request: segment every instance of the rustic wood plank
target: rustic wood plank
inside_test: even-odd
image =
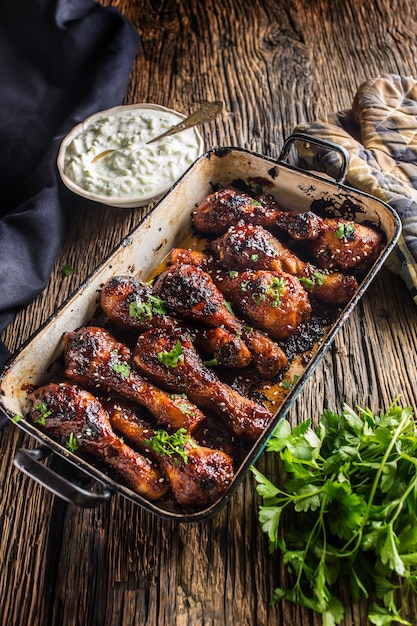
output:
[[[0,433],[0,528],[0,612],[3,623],[33,626],[127,625],[204,626],[292,624],[319,626],[318,616],[292,605],[270,606],[273,588],[288,582],[279,555],[269,555],[266,540],[258,525],[254,480],[248,476],[225,509],[211,520],[195,525],[176,525],[158,519],[119,496],[96,510],[81,510],[60,501],[17,471],[11,463],[18,448],[37,445],[11,424]],[[417,75],[417,12],[414,0],[377,0],[371,3],[348,0],[306,2],[302,0],[228,0],[197,3],[187,0],[106,0],[102,3],[120,8],[143,36],[126,98],[126,102],[153,101],[186,112],[208,99],[221,99],[226,103],[222,117],[202,129],[208,147],[233,144],[277,157],[283,141],[296,124],[348,106],[360,82],[383,71]],[[402,281],[383,270],[375,280],[310,379],[288,415],[292,423],[319,416],[324,407],[339,409],[343,401],[382,409],[400,393],[402,402],[417,407],[417,312]],[[46,289],[1,336],[13,351],[56,309],[142,217],[144,211],[87,206],[77,201],[67,238]],[[366,603],[349,606],[342,626],[366,623]],[[263,454],[256,465],[272,477],[279,471],[275,457]],[[409,600],[405,617],[415,622],[416,598]],[[75,274],[62,278],[61,269],[66,262],[74,266]]]

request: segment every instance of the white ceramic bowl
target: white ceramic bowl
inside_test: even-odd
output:
[[[121,208],[133,208],[149,204],[162,196],[204,151],[204,141],[196,128],[190,128],[145,146],[147,141],[182,121],[186,116],[178,112],[159,105],[147,103],[138,104],[119,106],[96,113],[72,129],[62,142],[58,153],[57,164],[60,175],[65,185],[73,192],[87,199],[104,204]],[[132,136],[132,129],[139,132]]]

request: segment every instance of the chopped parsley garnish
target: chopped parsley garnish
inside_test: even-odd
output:
[[[175,344],[173,349],[169,351],[162,351],[157,354],[158,360],[165,365],[174,368],[178,367],[178,364],[184,362],[184,356],[182,346],[180,340],[178,339]]]
[[[271,282],[270,286],[267,289],[266,293],[270,298],[272,302],[271,303],[273,307],[279,307],[281,304],[281,297],[286,284],[286,279],[282,278],[274,277]]]
[[[118,362],[111,365],[111,369],[115,372],[121,375],[122,378],[126,378],[129,376],[130,372],[130,367],[128,363],[122,363]]]
[[[175,401],[183,399],[183,401],[180,401],[177,405],[179,409],[183,414],[188,415],[192,415],[196,405],[191,404],[186,394],[185,393],[181,394],[175,393],[177,394],[171,394],[171,398]],[[184,387],[184,383],[179,385],[180,387]]]
[[[231,303],[228,301],[224,301],[224,304],[226,308],[229,312],[229,313],[234,314]]]
[[[172,434],[162,429],[156,430],[151,438],[144,442],[146,446],[151,448],[155,453],[167,456],[171,456],[178,455],[186,465],[188,462],[188,454],[186,446],[191,444],[194,447],[198,446],[193,441],[185,428],[181,428]],[[178,464],[179,459],[174,459],[174,464]]]
[[[148,295],[146,302],[140,302],[132,301],[129,305],[129,316],[132,318],[140,318],[146,317],[151,319],[154,314],[161,315],[167,314],[166,304],[164,300],[156,296]]]
[[[251,297],[257,306],[258,305],[263,301],[264,301],[266,297],[265,294],[261,293],[253,293]]]
[[[192,414],[192,411],[189,405],[185,402],[180,402],[179,406],[179,410],[184,414]]]
[[[63,276],[69,276],[73,274],[74,272],[74,268],[69,264],[64,264],[61,270],[62,277]]]
[[[300,376],[296,375],[295,374],[292,381],[288,379],[283,380],[281,384],[284,389],[288,390],[292,389],[292,388],[298,380]]]
[[[253,262],[257,262],[259,259],[259,254],[258,254],[255,253],[250,256],[250,260]]]
[[[353,223],[339,223],[338,226],[337,230],[335,232],[336,237],[340,240],[340,239],[344,238],[346,239],[350,237],[354,232],[355,227]]]
[[[207,367],[214,367],[218,365],[218,359],[216,358],[214,358],[210,360],[203,361],[203,364]]]
[[[73,453],[77,452],[78,446],[77,441],[75,436],[73,432],[71,432],[69,437],[67,441],[66,442],[66,446],[69,451]]]
[[[322,273],[319,271],[317,271],[312,274],[311,278],[304,277],[300,277],[299,280],[302,285],[307,289],[313,290],[315,286],[316,287],[321,287],[323,284],[324,277]]]
[[[34,420],[34,423],[38,423],[42,425],[46,425],[46,419],[52,414],[52,410],[48,410],[47,404],[44,402],[42,402],[37,405],[34,406],[34,409],[40,413],[38,414],[40,414],[38,418]]]
[[[234,270],[230,270],[228,273],[228,274],[232,279],[237,277],[238,275],[238,271]]]

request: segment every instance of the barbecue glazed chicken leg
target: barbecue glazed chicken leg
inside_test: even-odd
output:
[[[254,364],[262,378],[271,379],[287,365],[287,359],[283,351],[264,333],[258,330],[249,330],[227,307],[223,293],[219,290],[208,273],[197,266],[179,263],[175,263],[160,274],[155,282],[154,290],[166,303],[169,310],[176,311],[184,318],[216,327],[222,327],[239,335],[250,350]]]
[[[113,276],[103,285],[100,295],[100,305],[103,311],[116,327],[123,329],[142,332],[154,327],[168,327],[179,323],[169,315],[163,300],[154,294],[150,283],[144,283],[131,276]]]
[[[131,276],[116,276],[109,279],[101,289],[100,303],[103,310],[116,327],[127,330],[143,332],[156,327],[168,328],[175,327],[184,328],[193,338],[195,345],[220,364],[226,367],[243,368],[248,366],[251,360],[251,353],[241,338],[222,327],[211,328],[202,326],[198,327],[185,326],[185,322],[168,314],[164,300],[154,294],[150,284],[141,282]]]
[[[374,228],[348,220],[336,218],[322,218],[310,211],[302,213],[282,210],[271,196],[263,195],[255,199],[247,194],[230,189],[223,189],[209,195],[197,208],[193,214],[193,225],[201,233],[218,236],[225,233],[229,227],[235,225],[240,221],[261,226],[273,232],[277,230],[284,232],[294,239],[306,241],[309,252],[321,269],[354,269],[364,271],[379,254],[383,238],[381,233]]]
[[[296,277],[282,272],[276,272],[248,270],[244,272],[226,272],[222,280],[222,291],[241,315],[255,326],[264,331],[274,340],[283,340],[294,334],[299,325],[309,320],[311,312],[311,305],[307,294]]]
[[[116,402],[103,403],[109,414],[111,424],[116,431],[121,433],[126,440],[149,453],[159,465],[167,476],[173,496],[178,504],[188,507],[200,507],[210,505],[220,498],[232,481],[234,474],[233,461],[231,457],[224,452],[202,446],[189,436],[183,434],[172,444],[172,448],[162,449],[158,435],[146,421],[142,419],[132,407]],[[180,448],[180,454],[173,451],[175,446]],[[168,433],[162,431],[166,436],[162,441],[167,442]]]
[[[245,193],[226,188],[215,192],[209,195],[206,199],[201,202],[192,215],[193,226],[201,233],[208,235],[219,235],[223,234],[232,226],[236,224],[240,221],[247,223],[260,224],[267,228],[275,225],[277,217],[277,213],[283,213],[273,208],[270,210],[252,197]]]
[[[333,269],[365,271],[378,256],[383,242],[383,234],[375,228],[349,220],[341,218],[321,218],[310,212],[302,214],[300,213],[284,212],[277,224],[277,228],[289,234],[294,240],[305,240],[309,254],[315,259],[318,266],[323,269]],[[262,196],[258,199],[268,212],[280,209],[272,196]],[[305,226],[301,228],[297,228],[297,220],[310,222],[310,227]]]
[[[345,304],[355,293],[358,288],[358,284],[355,277],[336,272],[319,271],[317,267],[303,261],[287,247],[285,246],[267,230],[259,226],[241,223],[228,229],[226,234],[211,243],[211,248],[219,262],[232,270],[265,270],[279,272],[286,272],[299,278],[301,283],[308,293],[325,302],[336,305]]]
[[[383,243],[383,235],[378,231],[367,226],[343,219],[329,219],[323,219],[323,227],[319,235],[316,239],[307,242],[309,252],[319,267],[327,270],[340,269],[344,271],[352,270],[365,272],[378,257]]]
[[[49,434],[65,444],[72,439],[78,450],[95,456],[110,465],[132,490],[150,500],[157,500],[167,493],[168,485],[162,474],[147,457],[133,450],[121,441],[112,429],[107,412],[96,398],[89,392],[77,386],[64,383],[58,384],[52,383],[33,391],[28,398],[31,405],[28,416],[32,422],[40,425]]]
[[[151,383],[132,368],[131,351],[125,344],[119,342],[107,331],[100,327],[85,327],[73,332],[64,334],[64,350],[66,367],[65,376],[70,380],[78,383],[86,387],[109,389],[116,392],[125,398],[132,400],[147,408],[154,416],[157,422],[165,426],[175,429],[184,427],[190,433],[204,418],[204,414],[194,405],[186,399],[168,394]]]
[[[269,196],[261,196],[256,199],[245,193],[232,189],[227,188],[214,192],[202,201],[192,215],[193,225],[199,232],[209,235],[222,235],[232,226],[241,221],[248,224],[260,225],[269,230],[283,230],[295,238],[309,239],[316,238],[320,231],[322,224],[322,219],[310,211],[303,213],[299,213],[281,210],[275,201]]]
[[[268,424],[272,416],[268,409],[240,394],[226,384],[220,381],[214,372],[203,364],[191,341],[186,336],[172,330],[162,329],[153,329],[139,336],[133,352],[133,359],[137,367],[150,378],[165,388],[175,392],[183,391],[191,401],[203,408],[208,409],[219,417],[234,434],[248,440],[256,440]]]

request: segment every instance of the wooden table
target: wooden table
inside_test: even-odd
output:
[[[19,447],[34,447],[35,443],[10,423],[0,434],[0,529],[0,624],[52,626],[224,626],[319,625],[319,616],[291,605],[270,606],[272,590],[286,582],[279,556],[269,556],[266,539],[257,521],[257,497],[252,476],[247,476],[227,507],[213,519],[196,525],[175,525],[155,517],[118,496],[99,509],[85,510],[64,503],[15,469],[12,460]],[[415,0],[303,0],[175,0],[103,0],[121,9],[143,36],[125,102],[153,101],[188,113],[205,100],[222,99],[226,105],[221,119],[202,128],[207,147],[234,145],[277,157],[284,139],[299,122],[311,120],[327,112],[349,107],[358,85],[366,79],[385,72],[417,76],[417,12]],[[308,417],[317,418],[325,406],[337,410],[343,402],[380,409],[400,394],[402,404],[417,407],[417,311],[402,280],[382,269],[288,414],[293,424]],[[39,326],[143,216],[144,210],[93,209],[87,214],[79,210],[74,198],[74,217],[49,284],[40,297],[17,316],[2,338],[13,351]],[[343,626],[366,625],[366,603],[350,606],[346,595],[347,611]],[[273,456],[264,454],[257,465],[271,477],[277,468]],[[417,600],[410,597],[405,617],[415,624]],[[76,269],[71,277],[61,277],[61,267],[68,262]]]

